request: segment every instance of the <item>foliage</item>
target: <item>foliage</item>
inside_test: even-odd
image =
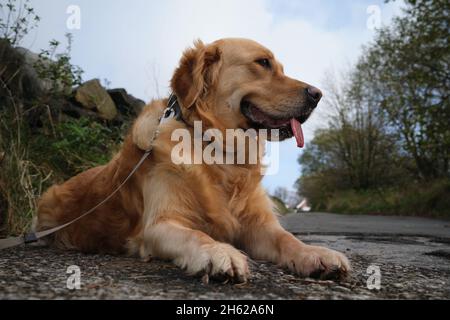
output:
[[[59,92],[66,92],[70,93],[73,86],[82,84],[82,80],[81,76],[84,71],[79,67],[72,64],[70,55],[73,39],[72,34],[68,33],[66,35],[67,42],[66,51],[58,53],[58,49],[60,46],[60,42],[55,40],[50,41],[49,45],[49,49],[43,49],[39,55],[39,59],[33,66],[37,73],[40,79],[49,80],[51,81],[51,87],[50,89],[51,93],[56,94]]]
[[[41,165],[51,168],[58,180],[65,180],[89,168],[107,163],[123,139],[122,134],[124,131],[122,127],[118,127],[108,126],[88,118],[83,117],[79,119],[70,119],[56,124],[53,133],[49,135],[43,133],[31,136],[33,142],[30,146],[30,152]]]
[[[449,25],[450,3],[444,0],[418,0],[408,2],[404,17],[396,18],[392,26],[381,30],[377,36],[374,43],[367,47],[357,66],[358,72],[377,97],[380,112],[386,115],[393,130],[397,132],[403,148],[414,161],[417,176],[422,179],[437,178],[443,176],[450,176],[450,129],[448,125],[450,117],[450,104],[449,100],[450,84],[450,66]]]
[[[88,168],[106,163],[123,139],[122,133],[126,130],[126,125],[120,126],[100,122],[96,119],[82,117],[78,119],[71,118],[62,113],[62,107],[67,103],[73,86],[81,82],[81,69],[71,64],[70,53],[72,41],[71,35],[66,35],[68,43],[67,47],[63,52],[59,52],[60,43],[54,40],[50,42],[50,48],[41,52],[39,61],[33,66],[37,72],[40,79],[52,83],[46,95],[39,95],[39,91],[28,90],[25,94],[22,74],[24,59],[8,56],[7,60],[3,59],[0,71],[0,233],[16,234],[20,234],[29,228],[32,216],[35,212],[40,195],[52,184],[59,183]],[[5,5],[1,4],[0,8],[6,19],[0,17],[0,42],[9,52],[15,52],[14,48],[39,20],[29,6],[28,1],[22,2],[8,0]],[[28,79],[25,86],[35,85],[36,79]]]
[[[402,186],[394,186],[387,188],[372,189],[363,191],[359,191],[350,189],[341,191],[336,190],[334,194],[330,195],[326,203],[319,209],[331,212],[351,214],[371,214],[421,216],[450,218],[450,181],[446,179],[441,179],[426,183],[413,183]]]
[[[36,208],[39,196],[51,185],[55,183],[60,183],[86,169],[106,163],[123,139],[122,134],[123,128],[106,126],[88,118],[72,119],[53,124],[50,120],[37,130],[31,128],[27,122],[22,121],[19,127],[11,127],[10,124],[17,124],[15,115],[10,113],[11,109],[0,109],[0,150],[4,150],[5,156],[1,164],[0,179],[0,198],[6,199],[7,206],[7,224],[10,233],[19,233],[26,229]]]
[[[449,183],[450,179],[449,155],[450,149],[450,108],[448,95],[450,91],[450,53],[448,29],[450,2],[441,0],[412,0],[407,2],[404,16],[396,18],[391,26],[381,29],[373,42],[366,47],[356,66],[347,73],[345,79],[340,81],[332,80],[329,85],[328,108],[334,110],[328,128],[317,131],[314,138],[299,159],[303,174],[297,183],[299,193],[309,199],[314,209],[329,210],[338,212],[403,213],[430,215],[450,215],[450,205],[445,199],[450,197]],[[336,83],[341,83],[341,87],[337,87]]]
[[[5,39],[13,46],[18,44],[23,38],[27,34],[38,25],[40,18],[35,12],[34,8],[30,7],[30,0],[6,0],[6,3],[0,3],[0,38]]]

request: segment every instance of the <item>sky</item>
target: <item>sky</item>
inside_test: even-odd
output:
[[[371,40],[375,33],[372,26],[388,25],[392,17],[401,13],[402,0],[385,4],[383,0],[214,0],[168,0],[162,1],[150,0],[30,0],[31,4],[41,18],[40,25],[26,37],[21,45],[36,52],[43,48],[48,48],[48,43],[51,39],[64,40],[64,35],[69,32],[73,34],[72,62],[84,69],[83,81],[94,78],[107,79],[111,88],[122,87],[135,96],[147,102],[154,98],[165,97],[169,92],[169,81],[184,49],[192,44],[195,39],[200,39],[207,43],[225,37],[243,37],[255,40],[272,50],[279,61],[284,65],[285,73],[289,76],[322,88],[330,71],[338,72],[353,64],[361,53],[361,46]],[[277,173],[264,177],[263,184],[271,192],[278,186],[293,189],[295,181],[300,175],[300,167],[297,160],[302,151],[296,147],[294,138],[280,143],[279,167]],[[326,126],[326,105],[320,102],[318,107],[311,118],[303,126],[307,146],[317,128]],[[79,25],[73,22],[73,5],[79,12]]]

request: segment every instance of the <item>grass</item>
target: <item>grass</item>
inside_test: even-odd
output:
[[[36,212],[37,202],[42,193],[52,184],[59,183],[80,172],[92,167],[106,163],[117,149],[122,140],[126,128],[107,125],[88,118],[72,119],[67,119],[60,121],[53,121],[61,117],[48,116],[45,111],[40,113],[40,126],[36,127],[31,126],[25,115],[24,106],[18,105],[14,98],[0,104],[0,152],[3,156],[0,165],[0,229],[4,229],[6,234],[20,234],[29,228],[32,216]],[[32,108],[40,108],[43,106],[36,105]]]
[[[0,234],[19,234],[28,229],[40,195],[52,184],[59,183],[88,168],[106,163],[117,149],[123,138],[123,134],[126,130],[126,125],[118,127],[89,118],[70,118],[61,111],[70,100],[73,87],[81,84],[82,70],[71,63],[70,54],[72,35],[66,34],[67,44],[66,50],[60,51],[60,41],[50,40],[49,49],[40,51],[39,60],[33,66],[39,78],[51,84],[51,89],[41,93],[39,82],[24,68],[25,58],[14,48],[30,29],[37,26],[39,19],[27,2],[11,0],[2,8],[8,18],[6,22],[0,17],[0,192]],[[10,16],[15,18],[10,21]]]
[[[121,142],[125,128],[119,127],[119,128],[107,126],[99,123],[88,118],[81,118],[79,119],[72,119],[59,123],[54,126],[54,132],[50,134],[41,134],[35,135],[32,139],[34,142],[29,149],[35,160],[44,164],[52,170],[59,177],[64,180],[80,172],[92,167],[107,163],[113,154],[118,150],[118,146]]]
[[[450,181],[447,179],[441,179],[432,182],[420,184],[418,183],[412,183],[401,188],[388,188],[375,190],[359,191],[350,190],[333,193],[327,200],[324,209],[329,212],[352,214],[404,215],[444,218],[450,218]]]

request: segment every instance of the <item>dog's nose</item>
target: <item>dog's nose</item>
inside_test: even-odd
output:
[[[322,98],[322,94],[321,90],[315,87],[311,86],[310,86],[305,89],[308,99],[316,105],[320,100]]]

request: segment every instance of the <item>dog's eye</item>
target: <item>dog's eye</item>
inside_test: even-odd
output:
[[[271,64],[269,60],[270,59],[259,59],[255,61],[257,63],[263,67],[267,69],[270,69],[271,68]]]

